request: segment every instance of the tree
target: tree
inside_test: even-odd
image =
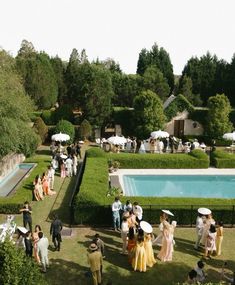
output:
[[[160,98],[164,101],[167,97],[169,95],[170,89],[166,79],[164,77],[161,71],[155,66],[149,66],[144,73],[143,78],[143,86],[144,90],[150,90],[159,95]]]
[[[80,131],[81,137],[85,140],[91,136],[92,132],[92,128],[89,122],[85,119],[86,120],[83,120],[80,126]]]
[[[0,130],[1,128],[0,137],[0,158],[11,152],[22,152],[26,155],[30,155],[36,148],[40,140],[33,130],[29,125],[30,119],[28,114],[33,111],[33,106],[32,102],[25,92],[23,85],[21,84],[21,80],[16,72],[15,60],[3,50],[0,53]]]
[[[49,56],[45,52],[38,53],[30,46],[26,45],[24,40],[16,58],[17,68],[19,72],[23,79],[23,83],[26,91],[33,100],[38,108],[46,109],[50,108],[54,105],[57,100],[58,90],[55,74],[50,62]]]
[[[25,251],[16,247],[11,241],[6,240],[6,241],[0,244],[0,284],[9,285],[24,285],[28,284],[35,285],[39,284],[43,285],[47,284],[44,278],[40,272],[38,265],[30,258],[25,255]]]
[[[186,76],[183,76],[181,84],[181,88],[180,86],[176,94],[182,94],[189,102],[195,106],[200,106],[202,105],[202,101],[199,94],[195,95],[192,92],[192,82],[191,78],[185,75]]]
[[[235,53],[232,58],[231,63],[228,65],[227,70],[227,75],[226,80],[227,78],[226,94],[230,100],[232,106],[235,106],[235,95],[234,97],[235,91]]]
[[[165,116],[163,110],[163,105],[161,100],[158,95],[153,92],[149,90],[148,91],[144,91],[138,96],[134,99],[134,110],[135,116],[134,114],[136,129],[135,127],[137,137],[142,139],[150,136],[150,133],[155,130],[162,129],[165,122]]]
[[[36,133],[40,136],[42,142],[45,142],[46,138],[47,140],[48,133],[48,129],[47,125],[46,125],[41,117],[37,117],[34,123],[34,129]]]
[[[143,75],[146,70],[149,66],[154,65],[161,71],[163,75],[166,79],[168,84],[170,87],[170,91],[172,92],[174,88],[174,81],[173,66],[171,62],[169,54],[165,51],[165,49],[161,47],[160,50],[156,43],[155,42],[151,50],[149,51],[145,50],[147,49],[142,49],[139,55],[139,57],[137,65],[137,74]]]
[[[223,94],[219,95],[218,93],[217,95],[209,98],[208,103],[208,116],[207,120],[208,124],[206,126],[206,133],[212,138],[220,138],[222,137],[224,133],[229,132],[232,130],[232,124],[229,120],[229,115],[231,111],[231,106],[229,101],[227,97]]]
[[[55,78],[57,83],[58,91],[58,100],[60,104],[62,104],[66,102],[66,93],[65,74],[65,69],[66,71],[65,65],[62,61],[58,56],[51,58],[50,61],[55,74]]]
[[[70,141],[69,139],[68,143],[72,143],[74,141],[75,135],[75,129],[72,123],[66,120],[60,120],[57,124],[55,128],[55,133],[64,133],[70,136]]]
[[[111,74],[108,70],[101,66],[88,63],[84,63],[79,65],[76,72],[76,76],[73,84],[76,85],[76,94],[73,94],[73,98],[74,106],[79,107],[83,113],[82,118],[87,120],[94,126],[102,126],[104,121],[109,115],[111,111],[111,99],[113,95],[111,78]]]

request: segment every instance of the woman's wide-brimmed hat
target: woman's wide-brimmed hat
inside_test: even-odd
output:
[[[141,221],[140,224],[140,228],[146,233],[152,233],[153,232],[153,228],[152,227],[149,223],[145,221]]]
[[[203,215],[207,215],[211,214],[211,210],[207,208],[199,208],[198,211],[198,213]]]
[[[89,247],[90,250],[94,251],[98,249],[98,247],[95,243],[91,243]]]
[[[21,226],[17,226],[17,228],[21,233],[26,234],[29,230],[26,228]]]

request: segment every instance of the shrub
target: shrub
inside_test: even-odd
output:
[[[92,132],[92,128],[89,122],[85,119],[86,120],[83,120],[80,126],[80,133],[82,138],[85,139],[89,138],[91,136]]]
[[[48,125],[54,125],[55,123],[55,111],[50,110],[46,110],[42,112],[41,117],[47,126]]]
[[[34,129],[36,133],[40,136],[42,143],[44,143],[48,136],[48,128],[44,122],[41,117],[37,117],[34,123]]]
[[[35,152],[37,148],[40,143],[40,137],[34,132],[32,128],[24,128],[22,127],[19,134],[20,138],[20,142],[18,152],[22,153],[27,157],[31,156]]]
[[[92,148],[91,148],[86,151],[87,157],[105,157],[106,154],[105,154],[104,150],[98,147],[94,148],[96,147]]]
[[[16,285],[29,284],[33,285],[42,284],[47,284],[43,277],[37,264],[33,260],[29,258],[25,255],[25,251],[16,247],[12,242],[6,240],[4,243],[0,243],[0,284],[8,285],[12,285],[12,284]]]
[[[57,123],[61,120],[65,120],[70,122],[72,123],[74,122],[74,118],[73,111],[71,106],[67,104],[65,104],[61,106],[57,109],[56,109],[54,113],[54,117],[55,123]]]
[[[61,133],[59,132],[67,134],[70,136],[70,140],[67,142],[70,143],[74,141],[75,133],[75,129],[73,125],[73,124],[68,121],[64,120],[62,120],[58,122],[55,128],[55,133]]]
[[[212,165],[216,167],[217,168],[235,168],[235,156],[234,154],[230,154],[220,150],[217,150],[211,153],[211,161]]]

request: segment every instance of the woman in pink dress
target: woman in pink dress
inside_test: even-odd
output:
[[[36,261],[36,262],[40,264],[40,258],[37,252],[37,244],[39,240],[38,234],[41,230],[41,229],[40,225],[36,225],[35,228],[35,230],[32,235],[33,243],[33,254]]]
[[[172,261],[173,245],[173,233],[171,227],[171,225],[166,221],[164,221],[163,224],[163,231],[162,246],[160,251],[157,257],[162,261],[164,262],[168,261]]]
[[[65,164],[63,160],[62,159],[60,166],[60,172],[61,176],[60,174],[61,178],[65,178],[66,177],[66,173]]]
[[[210,256],[215,250],[216,252],[216,228],[214,224],[211,224],[210,227],[207,237],[205,247],[205,252],[204,257],[207,258],[205,257],[211,258]]]

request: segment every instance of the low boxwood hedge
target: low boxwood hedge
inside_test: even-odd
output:
[[[217,168],[235,168],[235,154],[227,153],[225,151],[219,150],[217,150],[211,153],[211,164]]]
[[[160,165],[153,162],[154,157],[161,157],[161,155],[145,154],[147,155],[123,154],[108,154],[102,153],[102,157],[97,156],[96,152],[90,151],[86,164],[82,182],[78,194],[75,198],[74,203],[74,220],[75,224],[106,225],[112,225],[112,218],[111,205],[114,200],[113,196],[107,198],[108,186],[108,160],[111,159],[119,160],[125,169],[127,165],[131,168],[144,168],[139,165],[143,165],[141,159],[146,156],[150,161],[148,165]],[[235,199],[214,199],[192,198],[178,198],[164,197],[160,198],[156,197],[129,197],[125,196],[120,198],[123,204],[129,198],[132,202],[137,201],[142,205],[144,210],[144,219],[155,224],[159,222],[158,220],[161,209],[166,208],[171,209],[175,214],[174,220],[175,218],[180,225],[189,225],[195,222],[197,214],[197,208],[201,206],[206,206],[212,209],[217,221],[222,219],[227,225],[235,221],[234,212]],[[202,159],[208,162],[208,158],[207,155],[200,151],[195,151],[190,155],[187,156],[193,161]],[[181,154],[174,154],[173,156],[185,156]],[[164,156],[168,159],[172,155],[165,155]],[[126,157],[127,163],[123,162]],[[96,157],[91,157],[93,153]],[[137,167],[133,167],[138,164],[139,166]]]

